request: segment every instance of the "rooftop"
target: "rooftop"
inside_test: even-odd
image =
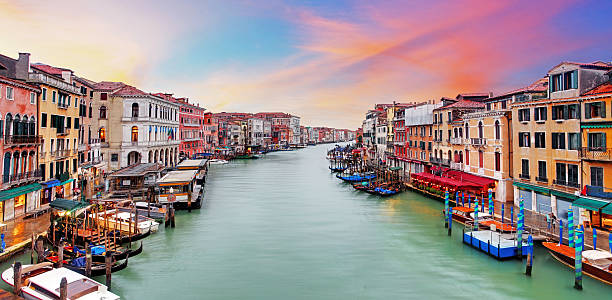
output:
[[[48,74],[61,76],[64,71],[68,71],[72,73],[72,71],[68,69],[55,67],[40,63],[30,64],[31,69],[32,68]]]
[[[157,172],[162,171],[165,167],[162,165],[155,163],[142,163],[140,164],[135,164],[118,170],[109,175],[112,177],[128,177],[143,176],[148,173]]]

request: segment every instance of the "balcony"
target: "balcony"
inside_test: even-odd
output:
[[[612,161],[612,148],[594,147],[583,147],[579,150],[581,158],[588,160],[589,160]]]
[[[58,108],[62,109],[66,109],[70,106],[67,103],[63,102],[58,102]]]
[[[104,141],[101,141],[100,144],[101,148],[109,148],[109,143]]]
[[[461,138],[451,138],[450,141],[451,144],[458,145],[462,145],[463,143],[463,139]]]
[[[530,179],[530,175],[528,174],[519,174],[519,178],[521,179],[528,180]]]
[[[66,82],[56,78],[42,74],[30,73],[28,80],[30,82],[40,83],[52,86],[63,90],[73,94],[80,94],[80,89]]]
[[[475,146],[485,146],[486,144],[486,139],[484,138],[471,138],[470,140],[472,145]]]
[[[462,163],[451,162],[450,164],[450,168],[456,170],[463,170],[464,168],[464,164]]]
[[[539,177],[539,176],[535,178],[536,180],[536,181],[544,183],[548,183],[548,178],[544,177]]]
[[[60,149],[62,150],[51,151],[51,156],[59,158],[66,157],[70,156],[71,154],[71,150]]]
[[[599,186],[596,186],[586,185],[586,195],[588,196],[606,199],[612,200],[612,189],[607,188]]]
[[[40,144],[41,142],[42,137],[40,136],[5,136],[4,140],[4,144],[7,145],[13,146],[28,145],[33,145]]]
[[[70,178],[70,174],[68,172],[65,172],[61,173],[57,173],[54,177],[59,180],[63,182],[64,181],[68,180]]]
[[[563,180],[555,180],[557,179],[553,180],[553,184],[567,187],[576,188],[580,188],[580,185],[576,182],[570,182]]]
[[[33,171],[9,175],[5,174],[2,177],[2,188],[7,188],[13,185],[39,180],[42,178],[41,170],[38,169]]]
[[[70,133],[70,129],[68,128],[58,128],[57,131],[57,135],[69,135]]]
[[[450,166],[450,161],[451,160],[438,158],[432,157],[431,156],[430,161],[431,163],[439,165],[443,165]]]
[[[201,125],[197,123],[183,123],[182,125],[186,127],[198,127]]]

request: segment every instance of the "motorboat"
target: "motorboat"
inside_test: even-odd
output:
[[[612,255],[609,251],[597,250],[587,250],[582,252],[582,267],[583,273],[589,276],[608,284],[612,284]],[[575,268],[575,249],[566,245],[560,245],[557,243],[545,242],[541,244],[548,249],[550,254],[556,259],[571,268]]]
[[[106,286],[93,280],[83,275],[65,268],[53,268],[52,263],[46,262],[34,265],[23,265],[21,279],[22,284],[21,291],[24,298],[30,300],[55,300],[60,298],[60,285],[62,278],[66,278],[67,284],[67,299],[94,300],[94,299],[115,300],[120,299],[120,297],[110,292]],[[10,286],[14,286],[14,271],[12,267],[1,273],[2,280]]]
[[[220,159],[211,159],[210,161],[209,159],[209,164],[214,165],[220,165],[230,163],[226,160]]]
[[[113,209],[95,214],[94,213],[91,217],[100,223],[102,227],[105,227],[109,230],[119,230],[123,232],[135,232],[134,228],[136,221],[135,216],[132,212],[118,211]],[[137,225],[139,235],[148,232],[156,232],[159,227],[159,223],[149,217],[138,215],[138,220]]]

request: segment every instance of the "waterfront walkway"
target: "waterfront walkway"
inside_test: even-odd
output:
[[[36,236],[47,230],[50,224],[49,213],[45,213],[36,217],[26,218],[28,219],[20,218],[7,222],[5,227],[2,228],[2,231],[5,235],[5,241],[6,247],[4,252],[0,254],[0,261],[4,261],[10,258],[14,254],[30,244],[33,232]]]

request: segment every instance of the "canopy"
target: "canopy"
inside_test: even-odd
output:
[[[54,179],[41,183],[42,184],[44,188],[48,188],[60,185],[60,181],[57,179]]]
[[[390,167],[389,170],[391,171],[395,171],[400,170],[403,168],[399,167]]]
[[[452,178],[436,176],[432,174],[424,172],[419,173],[415,173],[411,174],[412,179],[413,178],[427,181],[431,183],[439,184],[457,189],[458,188],[479,188],[482,186],[472,183],[463,181],[459,181]]]
[[[38,183],[35,183],[23,186],[22,186],[7,190],[1,191],[0,192],[0,201],[2,201],[10,199],[35,191],[39,190],[43,187]]]
[[[572,203],[572,206],[575,206],[585,208],[585,209],[597,211],[603,207],[610,203],[611,202],[597,200],[588,198],[580,197]]]
[[[86,207],[88,204],[84,202],[79,201],[75,201],[68,199],[58,198],[49,203],[52,208],[54,208],[60,210],[71,211],[79,208]]]
[[[461,171],[451,170],[447,172],[448,176],[453,178],[457,180],[465,181],[473,183],[480,185],[484,187],[491,187],[495,185],[496,181],[492,179],[467,173]]]

